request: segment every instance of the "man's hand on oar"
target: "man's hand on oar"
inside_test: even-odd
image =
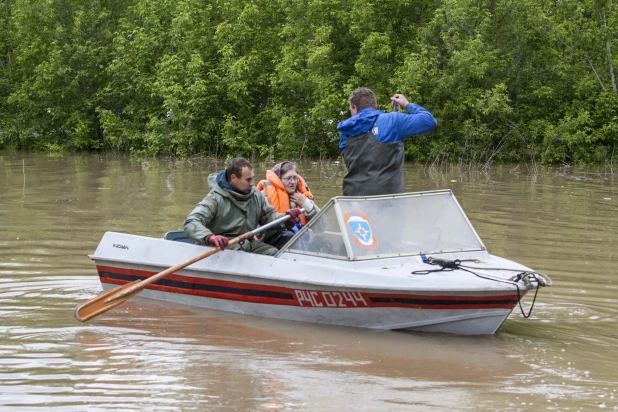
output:
[[[206,239],[206,243],[215,247],[219,247],[223,250],[224,249],[228,246],[229,242],[228,238],[222,235],[211,235]]]

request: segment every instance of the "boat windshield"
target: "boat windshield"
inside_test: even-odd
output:
[[[301,230],[282,251],[349,260],[371,259],[398,256],[461,251],[484,250],[484,245],[476,233],[450,190],[443,190],[387,196],[361,197],[336,197],[330,200],[320,213]]]

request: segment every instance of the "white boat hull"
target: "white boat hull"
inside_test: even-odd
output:
[[[340,308],[335,309],[325,308],[287,307],[284,311],[279,305],[251,303],[221,299],[199,297],[153,290],[146,288],[139,296],[164,301],[169,301],[199,307],[271,318],[305,322],[375,329],[449,333],[454,334],[493,334],[510,314],[511,310],[500,309],[479,311],[469,310],[456,311],[452,310],[434,311],[428,315],[423,309],[404,308],[387,309],[383,308],[360,309]],[[104,291],[118,286],[112,284],[103,284]]]
[[[487,280],[465,272],[439,272],[421,276],[412,274],[416,270],[426,269],[427,265],[412,258],[393,259],[387,268],[385,261],[380,261],[377,268],[375,262],[336,262],[329,266],[324,265],[324,259],[284,255],[278,258],[225,250],[149,285],[139,296],[214,309],[287,320],[366,328],[466,334],[493,334],[501,325],[524,294],[531,288],[529,284]],[[199,254],[204,248],[200,246],[145,237],[107,232],[92,258],[95,262],[103,288],[110,289],[137,279],[144,279]],[[509,265],[524,270],[528,268],[483,252],[481,256],[488,266]]]

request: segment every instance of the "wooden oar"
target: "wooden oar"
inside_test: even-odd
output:
[[[75,317],[78,321],[83,322],[88,320],[117,306],[143,290],[146,286],[163,278],[198,261],[222,251],[220,247],[208,250],[184,262],[169,268],[161,272],[146,279],[134,281],[111,290],[103,292],[94,298],[78,306],[75,312]],[[228,247],[236,244],[266,230],[276,226],[290,219],[290,215],[286,215],[270,223],[259,227],[254,230],[229,240]],[[305,209],[300,209],[302,214]]]

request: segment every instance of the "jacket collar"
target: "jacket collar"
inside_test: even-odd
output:
[[[340,133],[340,145],[339,149],[342,150],[345,146],[347,137],[352,136],[357,136],[368,132],[371,128],[379,115],[384,113],[384,111],[371,108],[365,108],[361,110],[354,116],[338,123],[337,129]]]
[[[342,133],[344,133],[349,136],[355,136],[367,132],[371,127],[378,116],[384,113],[384,111],[371,108],[365,108],[359,111],[358,111],[356,115],[341,122],[337,125],[337,129]]]

